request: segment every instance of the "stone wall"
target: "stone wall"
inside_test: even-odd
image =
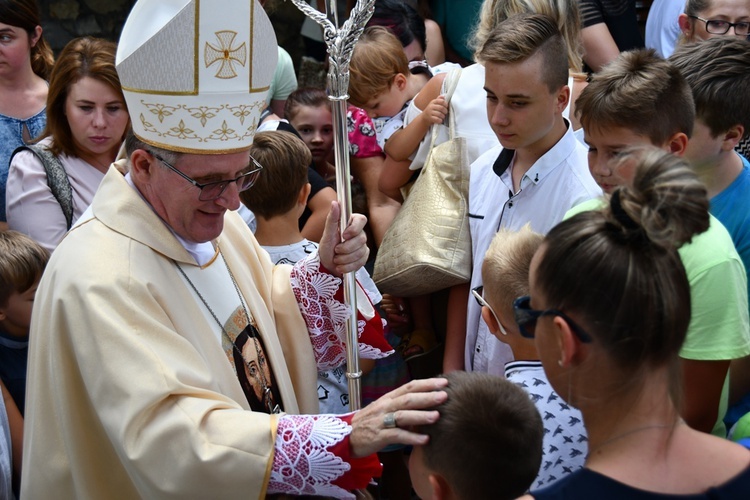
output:
[[[126,18],[136,0],[37,0],[41,12],[44,35],[57,54],[72,38],[86,35],[99,37],[117,41]]]

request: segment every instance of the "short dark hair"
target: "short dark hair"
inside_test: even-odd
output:
[[[33,239],[16,231],[9,230],[0,232],[0,306],[5,306],[10,296],[14,293],[22,293],[29,289],[41,276],[49,259],[50,253]]]
[[[481,64],[485,64],[489,62],[499,64],[516,63],[524,61],[538,53],[542,54],[543,62],[543,72],[542,81],[547,85],[551,92],[555,92],[562,86],[567,84],[569,74],[567,45],[554,20],[548,16],[540,14],[517,14],[496,25],[477,51],[476,56]]]
[[[292,133],[283,131],[267,131],[256,134],[249,152],[264,168],[255,184],[248,190],[240,193],[241,200],[255,215],[266,219],[286,213],[293,209],[297,201],[301,190],[308,181],[307,167],[313,159],[310,150],[302,140]]]
[[[424,53],[426,49],[426,34],[425,21],[415,9],[410,5],[402,0],[378,0],[374,6],[374,11],[370,20],[368,21],[367,26],[382,26],[390,30],[398,39],[404,48],[416,40]]]
[[[729,36],[711,38],[696,44],[678,46],[669,61],[679,69],[691,88],[696,110],[696,117],[706,124],[715,137],[738,124],[743,124],[745,137],[750,134],[750,43],[745,39]]]
[[[615,127],[628,129],[648,137],[654,145],[661,146],[675,134],[681,132],[691,136],[693,128],[695,113],[691,90],[681,73],[673,64],[663,59],[652,48],[621,53],[618,57],[592,76],[590,82],[583,90],[575,103],[576,114],[580,119],[584,129]]]
[[[479,498],[514,499],[527,491],[538,473],[542,458],[543,423],[540,416],[528,393],[504,378],[481,373],[456,371],[445,375],[449,382],[445,390],[448,394],[448,400],[437,407],[440,417],[436,423],[421,427],[419,431],[428,434],[431,440],[423,448],[424,463],[427,468],[443,476],[460,498],[471,499]]]
[[[673,397],[679,395],[678,358],[690,321],[690,285],[677,248],[709,228],[708,198],[706,188],[685,160],[655,146],[622,151],[620,163],[632,162],[627,168],[636,168],[632,186],[623,186],[614,192],[608,205],[601,210],[582,212],[558,224],[546,235],[532,287],[541,293],[552,306],[572,315],[608,356],[607,367],[620,376],[616,378],[617,389],[624,389],[627,383],[637,387],[643,380],[638,374],[667,367],[671,376]],[[566,400],[576,406],[576,401]]]

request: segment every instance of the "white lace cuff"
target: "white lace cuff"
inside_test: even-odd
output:
[[[294,264],[291,274],[291,285],[301,312],[309,331],[311,342],[319,371],[323,371],[341,367],[346,361],[346,321],[349,316],[349,310],[342,300],[341,279],[328,273],[321,267],[318,252],[314,253]],[[371,359],[384,358],[393,352],[391,346],[387,344],[382,334],[383,323],[380,317],[373,311],[374,316],[366,322],[359,313],[357,323],[360,340],[359,349],[360,357]],[[369,321],[373,326],[375,331],[363,336]]]
[[[344,440],[351,432],[352,428],[345,421],[330,415],[305,416],[293,415],[279,416],[273,463],[267,493],[326,496],[345,499],[354,499],[355,495],[331,483],[350,471],[351,465],[327,449]]]

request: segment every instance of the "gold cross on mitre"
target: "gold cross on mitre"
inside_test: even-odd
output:
[[[238,34],[233,31],[218,31],[215,34],[219,42],[218,48],[207,42],[205,47],[204,54],[205,63],[207,68],[218,61],[222,61],[215,77],[224,79],[236,78],[237,74],[233,66],[234,62],[241,64],[244,68],[247,58],[247,48],[244,42],[238,47],[232,48],[234,40]]]

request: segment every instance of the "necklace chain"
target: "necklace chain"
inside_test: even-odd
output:
[[[217,316],[206,300],[186,273],[177,261],[173,261],[179,271],[206,307],[215,321],[219,326],[224,337],[229,341],[233,348],[252,372],[252,369],[243,356],[242,352],[230,336]],[[260,375],[263,393],[264,404],[269,413],[280,413],[281,409],[279,403],[272,407],[271,402],[271,389],[264,373],[263,369],[259,367],[258,372]],[[226,260],[221,252],[220,248],[218,248],[219,255],[224,263],[235,289],[248,322],[250,321],[250,316],[242,295],[235,278]],[[258,344],[253,342],[259,362],[262,356]]]
[[[675,428],[683,422],[681,420],[677,422],[668,424],[655,424],[644,426],[634,428],[609,438],[594,448],[589,450],[589,457],[593,455],[595,452],[600,450],[611,443],[622,439],[633,434],[648,430],[657,429]]]

